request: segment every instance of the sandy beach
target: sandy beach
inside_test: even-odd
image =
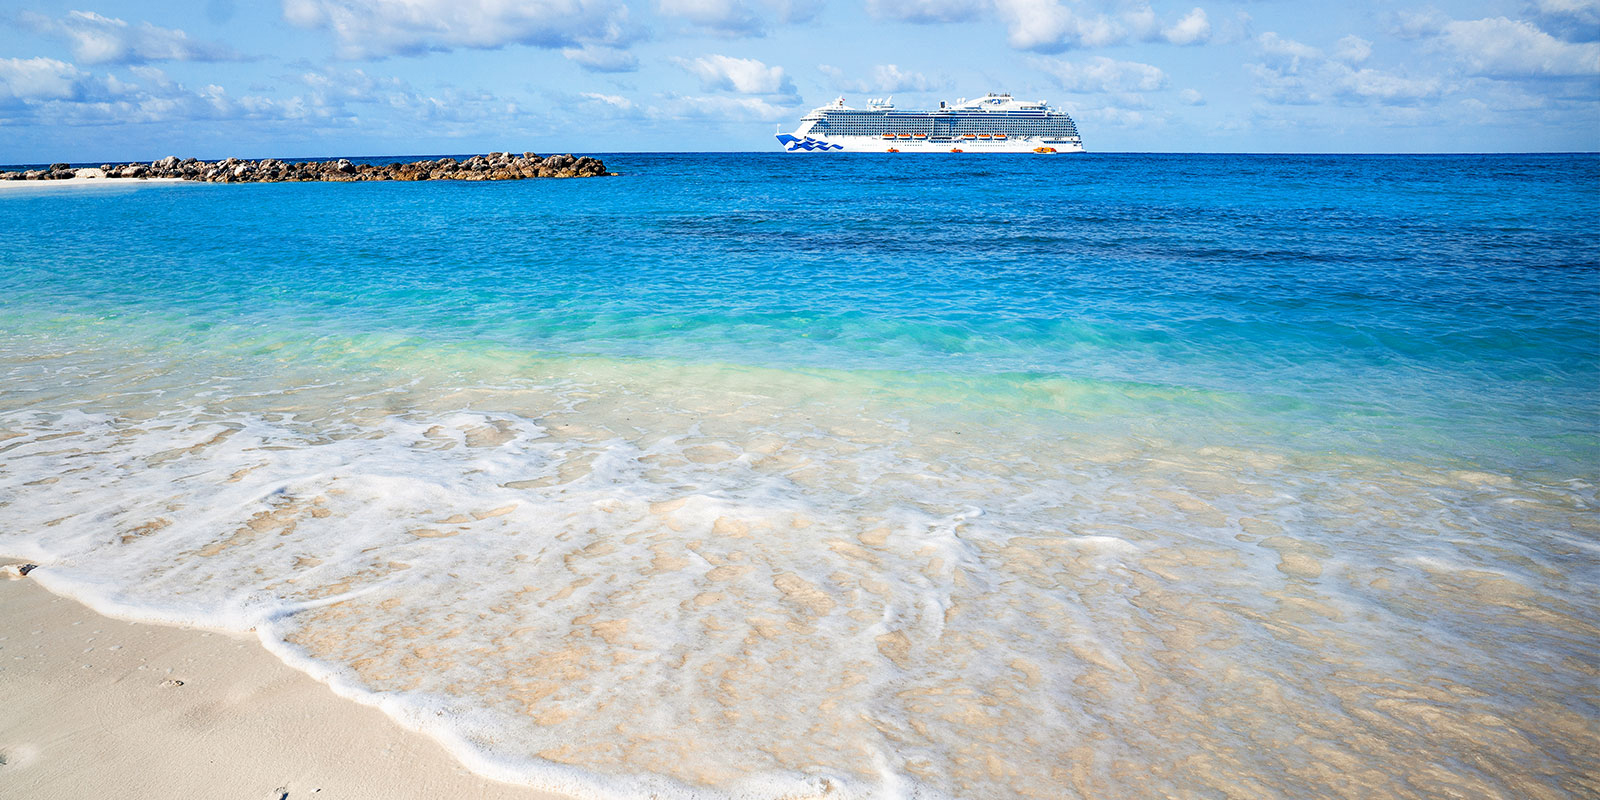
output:
[[[169,186],[195,182],[177,178],[122,178],[100,177],[94,178],[77,177],[57,180],[12,180],[0,181],[0,192],[83,190],[120,188],[132,188],[158,186]]]
[[[89,797],[146,798],[328,798],[474,798],[513,800],[565,800],[561,796],[488,780],[468,772],[430,738],[402,729],[378,710],[338,697],[323,685],[281,663],[251,639],[202,630],[133,623],[105,617],[26,580],[0,580],[0,680],[7,701],[0,705],[0,783],[6,796],[64,800]]]

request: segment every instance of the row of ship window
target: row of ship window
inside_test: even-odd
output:
[[[1021,136],[1042,135],[1072,136],[1077,135],[1075,127],[1060,125],[1016,126],[1007,125],[999,126],[990,125],[978,126],[933,126],[925,124],[843,125],[822,123],[816,126],[816,131],[839,135],[872,135],[910,133],[962,135],[968,133],[1002,133]]]

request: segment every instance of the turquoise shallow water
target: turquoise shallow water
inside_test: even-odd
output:
[[[532,185],[276,185],[235,189],[9,198],[3,232],[11,240],[41,244],[8,251],[1,285],[8,313],[124,315],[197,330],[226,325],[290,337],[385,335],[533,352],[1002,377],[1020,387],[1044,377],[1226,395],[1224,415],[1246,414],[1319,445],[1392,448],[1393,453],[1575,468],[1595,460],[1595,326],[1598,159],[1586,156],[1378,157],[1130,156],[913,160],[619,155],[620,180]]]
[[[439,737],[482,772],[580,793],[774,797],[786,791],[871,797],[1416,796],[1557,796],[1596,788],[1596,481],[1600,476],[1600,158],[1592,156],[1162,156],[923,158],[620,154],[604,157],[619,178],[505,183],[200,185],[7,191],[0,203],[0,516],[0,551],[44,561],[40,580],[116,614],[256,630],[285,659]]]

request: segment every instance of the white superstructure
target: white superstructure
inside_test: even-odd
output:
[[[842,97],[803,116],[799,128],[791,134],[780,133],[776,136],[787,152],[1025,152],[1056,153],[1083,152],[1084,148],[1072,117],[1043,103],[1017,100],[1008,94],[991,94],[972,100],[961,99],[949,106],[942,102],[936,111],[905,111],[896,109],[890,99],[872,100],[866,110],[847,106]]]

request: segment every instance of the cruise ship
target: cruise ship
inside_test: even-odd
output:
[[[867,109],[848,107],[842,97],[805,115],[794,133],[777,133],[777,139],[787,152],[1001,152],[1064,153],[1085,151],[1074,122],[1068,114],[1040,102],[1019,101],[1008,94],[991,93],[978,99],[962,99],[949,106],[942,102],[937,110],[921,111],[897,110],[889,98],[869,101]]]

